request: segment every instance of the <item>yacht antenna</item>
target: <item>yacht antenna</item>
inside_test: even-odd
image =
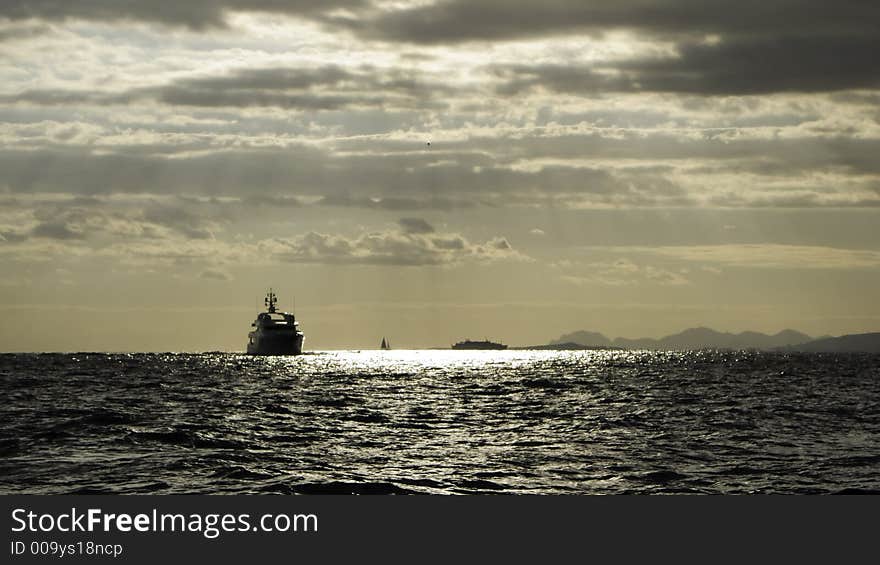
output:
[[[275,306],[277,302],[277,298],[270,286],[269,292],[264,300],[264,303],[267,307],[269,313],[275,313],[276,311]]]

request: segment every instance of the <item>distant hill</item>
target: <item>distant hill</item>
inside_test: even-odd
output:
[[[515,347],[510,349],[525,350],[576,350],[599,349],[621,349],[616,347],[596,345],[588,345],[572,342],[555,342],[545,345],[536,345],[521,347]]]
[[[768,350],[797,345],[812,341],[811,336],[792,330],[784,330],[772,335],[749,331],[736,334],[717,331],[709,328],[699,327],[685,330],[679,333],[663,337],[659,339],[647,338],[632,339],[624,338],[609,339],[601,333],[586,331],[580,331],[566,334],[551,342],[551,345],[561,345],[567,343],[574,343],[585,346],[626,348],[631,349],[654,349],[667,350],[712,348],[721,349],[757,349]]]
[[[557,345],[574,344],[591,347],[596,346],[602,346],[606,347],[612,345],[611,340],[601,333],[586,331],[578,331],[561,336],[556,340],[551,341],[549,345]]]
[[[807,343],[794,345],[782,348],[786,351],[821,352],[827,352],[844,353],[853,352],[880,353],[880,333],[866,333],[864,334],[853,334],[836,337],[830,337],[814,340]]]

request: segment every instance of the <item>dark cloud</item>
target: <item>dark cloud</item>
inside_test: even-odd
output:
[[[449,236],[447,237],[435,237],[430,240],[435,247],[444,250],[463,250],[466,246],[466,241],[460,236]]]
[[[230,215],[217,210],[216,205],[208,201],[200,202],[185,197],[167,198],[165,203],[146,201],[139,197],[125,199],[101,198],[66,195],[43,201],[16,202],[7,208],[15,210],[26,227],[22,229],[6,229],[0,225],[0,241],[15,243],[33,237],[60,240],[119,241],[136,239],[145,240],[213,240],[215,233],[230,220]]]
[[[63,21],[69,19],[79,19],[103,21],[139,21],[186,27],[196,30],[226,26],[226,14],[231,11],[254,11],[276,13],[294,16],[312,16],[340,7],[354,8],[365,5],[366,0],[152,0],[148,1],[130,0],[77,0],[73,1],[43,0],[3,0],[0,4],[0,16],[13,20],[29,19],[33,18],[54,21]]]
[[[30,89],[13,94],[0,95],[0,102],[5,104],[21,102],[38,105],[63,105],[101,102],[103,98],[93,92],[75,90],[53,89]]]
[[[242,202],[249,205],[258,206],[264,206],[276,208],[299,208],[307,205],[301,197],[286,195],[260,194],[255,195],[248,195],[242,198]]]
[[[832,33],[875,33],[879,7],[875,1],[828,2],[824,0],[669,0],[662,2],[642,0],[547,0],[540,2],[529,0],[444,0],[403,9],[376,10],[368,0],[155,0],[148,2],[125,0],[4,0],[0,5],[0,18],[15,20],[38,19],[52,21],[79,19],[102,21],[140,21],[201,30],[226,26],[228,12],[251,11],[311,18],[332,26],[339,26],[369,37],[413,43],[439,43],[509,39],[577,32],[603,33],[611,29],[634,29],[656,34],[777,34],[781,30]],[[339,8],[348,9],[349,15],[332,14]]]
[[[371,18],[360,17],[338,22],[365,36],[414,43],[448,43],[542,37],[568,33],[590,33],[599,35],[613,29],[626,29],[677,43],[678,57],[627,60],[593,66],[542,65],[513,68],[514,77],[499,88],[499,93],[508,94],[539,86],[555,92],[584,94],[651,91],[702,94],[754,94],[791,91],[818,92],[880,86],[880,63],[874,55],[880,48],[880,4],[873,2],[828,2],[824,0],[672,0],[658,3],[641,0],[602,1],[562,0],[535,2],[528,0],[453,0],[415,6],[409,9],[378,12]],[[714,42],[705,42],[706,36],[714,36]]]
[[[53,89],[31,89],[12,94],[0,95],[0,103],[23,103],[46,106],[87,104],[92,105],[123,105],[152,100],[170,105],[212,108],[235,107],[276,107],[286,109],[317,110],[335,110],[354,107],[388,107],[428,109],[447,106],[438,97],[451,91],[450,87],[438,82],[427,80],[410,71],[364,66],[349,70],[332,65],[318,68],[296,68],[286,67],[236,70],[222,75],[183,78],[169,84],[117,92]]]
[[[508,79],[498,92],[509,94],[539,86],[557,92],[578,93],[655,91],[700,94],[754,94],[786,91],[819,92],[880,86],[880,63],[874,55],[880,47],[880,3],[867,1],[831,2],[824,0],[670,0],[666,2],[557,0],[536,3],[529,0],[448,0],[401,9],[374,9],[367,0],[192,0],[188,2],[122,2],[115,0],[84,0],[73,2],[50,0],[0,2],[0,18],[139,20],[186,26],[195,29],[222,26],[228,11],[257,11],[309,16],[372,38],[415,43],[450,43],[473,40],[487,41],[575,33],[602,33],[615,29],[627,29],[677,42],[678,57],[627,60],[589,67],[557,65],[509,67]],[[80,103],[123,104],[150,98],[172,105],[203,107],[273,107],[309,110],[333,110],[355,107],[445,107],[436,93],[446,91],[442,83],[425,82],[412,73],[330,67],[315,69],[244,69],[225,76],[183,79],[172,84],[122,93],[99,93],[31,90],[0,99],[48,105]],[[339,7],[348,8],[350,16],[326,15]],[[713,33],[720,43],[701,42]],[[22,33],[3,28],[0,35]],[[34,24],[32,33],[40,33],[40,24]]]
[[[213,236],[212,232],[205,224],[205,219],[179,206],[173,206],[162,204],[153,204],[144,210],[142,216],[143,220],[149,223],[167,227],[175,230],[189,239],[208,239]]]
[[[423,219],[419,218],[401,218],[398,222],[405,233],[418,234],[425,234],[434,232],[435,230],[433,226]]]
[[[617,132],[611,137],[595,134],[525,137],[521,139],[471,138],[445,147],[441,162],[429,152],[392,152],[379,140],[364,141],[363,152],[339,152],[330,147],[292,145],[285,149],[213,149],[210,142],[199,152],[188,146],[174,159],[135,147],[119,147],[123,153],[93,153],[90,147],[51,147],[28,150],[0,149],[0,185],[13,194],[48,192],[93,195],[120,193],[163,194],[189,194],[238,197],[251,204],[273,206],[337,206],[391,211],[452,210],[478,206],[518,206],[553,205],[573,198],[594,203],[646,205],[671,204],[689,205],[690,193],[671,180],[685,166],[702,168],[694,172],[705,175],[717,174],[793,175],[794,182],[811,170],[825,174],[870,176],[880,174],[880,162],[876,158],[880,145],[876,139],[825,138],[779,139],[769,135],[766,139],[741,139],[725,130],[718,135],[684,136],[667,133]],[[594,160],[666,160],[665,168],[621,166],[605,168],[554,164],[517,166],[521,159],[582,159],[586,156]],[[187,217],[173,225],[165,211],[150,219],[177,230],[195,229],[190,236],[208,236],[209,224],[189,226]]]
[[[196,90],[239,90],[243,89],[252,90],[269,90],[302,89],[319,86],[334,86],[346,81],[354,80],[356,75],[337,66],[332,65],[318,68],[292,68],[282,67],[276,68],[242,69],[223,75],[183,79],[177,85],[181,87]]]
[[[106,222],[106,216],[101,212],[96,213],[88,207],[73,206],[69,202],[48,202],[38,207],[33,208],[33,217],[38,222],[30,231],[30,236],[60,240],[76,240],[85,239],[101,229]]]
[[[682,92],[705,94],[757,94],[788,91],[817,92],[880,86],[880,60],[873,55],[880,50],[880,33],[870,36],[835,36],[785,37],[724,41],[717,45],[686,45],[680,49],[680,59],[624,62],[619,68],[625,72],[634,72],[646,90]]]
[[[85,234],[64,221],[49,221],[40,223],[31,230],[31,235],[35,237],[39,237],[51,239],[64,240],[75,240],[84,238]]]
[[[699,43],[681,44],[676,57],[626,60],[612,64],[605,63],[594,66],[555,64],[495,68],[496,73],[505,80],[499,88],[499,93],[512,94],[531,88],[540,88],[559,93],[593,95],[604,92],[668,92],[703,95],[748,94],[761,94],[777,92],[817,92],[880,87],[880,59],[873,55],[880,50],[880,34],[873,36],[835,37],[821,36],[735,39],[712,45]]]
[[[356,106],[381,106],[386,99],[380,96],[357,96],[333,94],[280,94],[257,90],[224,91],[220,90],[195,90],[173,86],[161,89],[159,98],[162,102],[172,105],[211,107],[275,107],[285,109],[320,110],[334,110]]]
[[[426,44],[511,39],[579,32],[600,34],[613,29],[632,29],[658,35],[698,36],[707,34],[772,36],[791,31],[802,34],[816,33],[849,35],[858,33],[877,34],[876,22],[880,19],[880,5],[870,1],[829,2],[825,0],[669,0],[661,2],[642,0],[548,0],[537,2],[530,0],[447,0],[400,10],[381,12],[370,18],[361,17],[335,20],[340,25],[344,25],[363,35],[388,40]]]
[[[123,154],[94,154],[87,148],[59,148],[34,151],[0,151],[0,183],[17,192],[70,192],[82,194],[125,193],[196,193],[206,195],[234,195],[268,193],[290,193],[324,196],[323,205],[360,205],[386,209],[429,206],[450,207],[458,204],[448,196],[433,195],[441,188],[477,197],[488,192],[514,192],[520,190],[551,192],[609,193],[628,190],[628,184],[601,170],[556,166],[534,171],[519,171],[493,164],[485,156],[466,153],[448,155],[443,164],[436,164],[430,155],[408,154],[375,155],[365,154],[341,155],[304,146],[294,146],[284,150],[225,150],[173,159],[135,149]],[[353,199],[349,195],[352,187],[357,187],[361,195]]]
[[[24,103],[41,106],[57,106],[86,104],[91,105],[123,105],[155,98],[152,89],[141,89],[122,92],[107,92],[88,90],[56,89],[28,89],[17,93],[0,95],[0,102],[5,104]]]
[[[10,229],[0,229],[0,243],[19,243],[28,239],[28,234],[20,230]]]
[[[172,84],[145,91],[163,103],[174,105],[217,107],[273,106],[283,108],[301,108],[315,110],[330,110],[358,104],[365,105],[380,105],[382,98],[374,95],[361,96],[328,91],[317,93],[308,91],[314,88],[328,89],[354,79],[354,75],[335,66],[315,69],[246,69],[220,76],[184,79]]]

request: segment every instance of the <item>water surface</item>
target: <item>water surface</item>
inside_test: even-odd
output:
[[[547,351],[394,351],[386,352],[327,352],[297,357],[257,358],[231,354],[0,354],[0,493],[309,493],[811,493],[880,492],[880,357],[867,355],[775,354],[747,352]]]

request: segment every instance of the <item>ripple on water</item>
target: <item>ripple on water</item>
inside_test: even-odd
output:
[[[743,352],[504,352],[393,351],[389,352],[330,352],[293,358],[254,358],[231,354],[95,354],[0,355],[0,421],[0,493],[179,493],[194,492],[312,494],[511,493],[576,493],[735,492],[860,494],[880,491],[880,356],[814,355]]]

